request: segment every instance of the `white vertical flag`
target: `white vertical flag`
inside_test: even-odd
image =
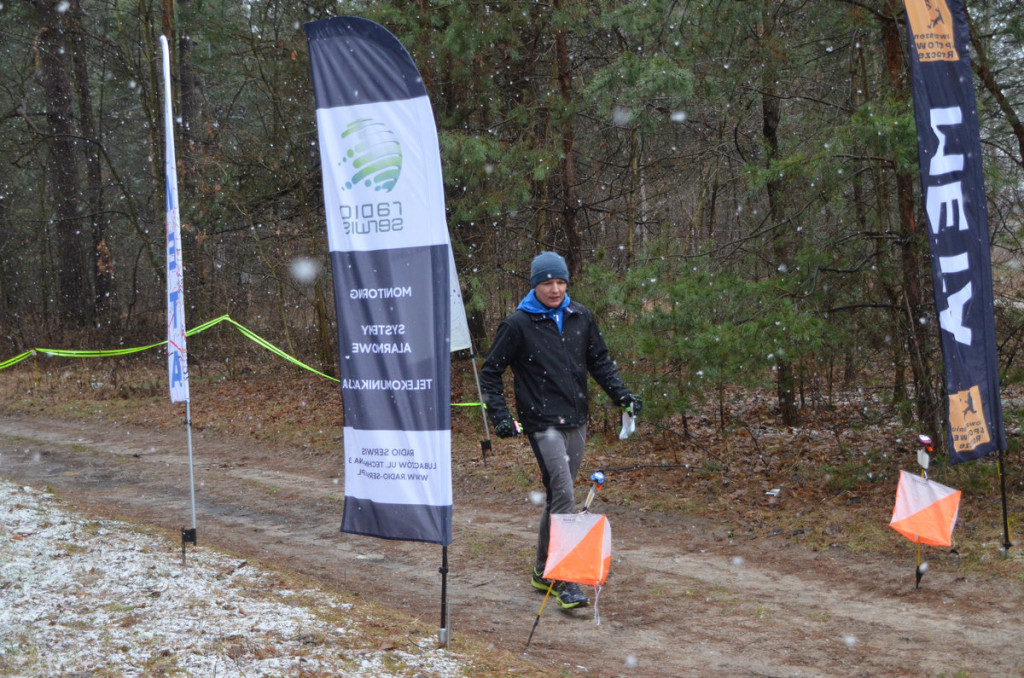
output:
[[[450,295],[451,309],[450,345],[449,350],[453,352],[461,350],[472,349],[470,332],[453,253],[451,246],[449,246]]]
[[[170,393],[172,402],[189,401],[189,388],[187,364],[185,311],[183,297],[183,269],[181,249],[180,221],[178,203],[171,95],[171,83],[169,49],[166,37],[161,35],[164,87],[166,195],[166,238],[165,242],[167,267],[167,328]]]

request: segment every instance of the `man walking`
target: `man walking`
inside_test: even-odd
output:
[[[546,494],[546,500],[539,527],[536,560],[531,577],[531,585],[546,592],[550,582],[542,577],[547,558],[551,514],[572,514],[574,505],[574,481],[583,459],[588,412],[587,379],[588,372],[616,404],[630,409],[634,416],[640,412],[641,399],[625,387],[591,312],[581,304],[571,301],[567,291],[569,273],[564,259],[555,252],[544,251],[532,260],[530,283],[532,288],[513,313],[501,322],[480,374],[481,387],[489,416],[498,436],[508,438],[525,432],[539,465]],[[553,588],[558,606],[567,609],[588,605],[590,601],[573,582],[556,582]],[[509,366],[513,373],[518,421],[509,411],[504,394],[502,375]]]

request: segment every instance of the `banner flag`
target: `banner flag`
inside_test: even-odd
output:
[[[382,26],[359,17],[328,18],[305,24],[316,101],[326,217],[338,327],[339,360],[344,417],[345,499],[341,531],[384,538],[449,544],[452,538],[451,517],[450,343],[452,276],[438,140],[431,107],[421,75],[403,45]]]
[[[472,350],[472,343],[465,308],[452,249],[449,246],[450,294],[451,314],[450,351]]]
[[[979,458],[994,450],[1007,448],[1000,399],[988,222],[976,102],[968,50],[969,33],[962,0],[903,0],[907,11],[913,94],[918,142],[921,187],[929,231],[933,285],[944,361],[947,402],[947,422],[951,464]]]
[[[187,402],[189,398],[183,280],[183,264],[181,248],[180,220],[177,187],[171,91],[170,59],[167,38],[161,35],[164,87],[165,174],[166,178],[166,240],[167,348],[171,402]]]

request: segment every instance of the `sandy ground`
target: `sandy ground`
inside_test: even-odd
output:
[[[455,482],[454,542],[449,549],[450,646],[457,652],[461,638],[473,638],[535,661],[541,673],[595,676],[1024,676],[1024,610],[1021,580],[980,576],[962,578],[933,566],[919,589],[914,589],[912,549],[902,561],[845,550],[809,551],[784,538],[736,539],[708,517],[636,512],[598,499],[593,510],[608,514],[613,530],[613,571],[599,598],[600,625],[592,608],[565,614],[549,606],[527,651],[524,644],[543,597],[528,585],[526,573],[534,541],[537,510],[526,497],[488,496]],[[199,540],[243,558],[269,563],[427,620],[439,619],[441,549],[434,545],[387,541],[339,534],[342,486],[336,458],[195,435],[195,474]],[[110,424],[54,421],[0,416],[0,476],[37,488],[48,486],[90,513],[176,530],[190,522],[187,457],[184,436]]]

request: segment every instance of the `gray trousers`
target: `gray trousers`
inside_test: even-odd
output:
[[[586,425],[578,428],[562,429],[551,428],[544,431],[529,434],[528,438],[540,468],[546,495],[545,505],[539,525],[535,568],[542,573],[546,564],[550,534],[550,515],[572,513],[574,508],[574,481],[581,465],[584,452],[586,433]]]

